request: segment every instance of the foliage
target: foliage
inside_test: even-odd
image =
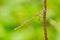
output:
[[[43,29],[44,31],[43,22],[43,0],[0,0],[0,40],[44,40],[44,32]],[[59,20],[60,12],[60,0],[47,0],[47,19],[46,17],[47,21],[47,26],[48,36],[49,40],[60,40],[59,36],[60,38],[60,24],[59,26],[60,22],[60,18]],[[22,25],[26,20],[30,20],[31,21],[29,21],[26,23],[20,28],[16,31],[14,29]],[[39,11],[41,15],[35,17],[33,16],[38,13],[39,15]],[[33,17],[35,18],[33,18],[31,17]],[[29,19],[31,19],[32,18],[32,20]]]

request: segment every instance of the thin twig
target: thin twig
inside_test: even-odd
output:
[[[48,40],[48,38],[46,26],[46,0],[44,0],[44,13],[43,17],[44,21],[44,30],[45,40]]]

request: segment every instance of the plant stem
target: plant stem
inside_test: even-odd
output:
[[[45,40],[48,40],[48,38],[46,26],[46,0],[44,0],[44,13],[43,17],[44,21],[44,32]]]

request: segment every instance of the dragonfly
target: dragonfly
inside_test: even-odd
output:
[[[43,4],[44,2],[43,10],[44,8],[43,12],[45,13],[43,13],[44,25],[44,32],[45,40],[48,40],[48,38],[46,26],[46,0],[44,0]],[[28,22],[32,20],[34,18],[41,15],[40,12],[36,14],[37,15],[32,16],[32,18],[25,21],[23,22],[25,23],[21,24],[22,25],[18,27],[13,30],[18,30],[20,28]]]

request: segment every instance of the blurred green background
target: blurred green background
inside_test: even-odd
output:
[[[43,17],[42,16],[38,16],[34,18],[31,17],[33,17],[33,14],[34,16],[37,12],[38,14],[40,10],[41,11],[43,12],[43,0],[0,0],[0,40],[44,40],[45,39],[44,36],[44,30],[43,21]],[[48,39],[51,40],[60,40],[60,0],[47,0],[47,19],[46,17],[47,21],[47,25]],[[32,20],[28,22],[20,28],[19,27],[18,31],[15,31],[14,29],[22,25],[25,21],[26,20],[30,20],[31,18],[33,19]]]

